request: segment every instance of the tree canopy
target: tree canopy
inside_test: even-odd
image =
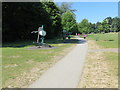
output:
[[[106,18],[101,22],[93,23],[93,24],[89,22],[88,21],[87,19],[83,19],[78,25],[78,29],[80,33],[90,33],[94,32],[95,33],[99,33],[104,32],[102,33],[115,32],[119,32],[120,30],[120,18],[117,17],[111,18],[112,17],[108,17]]]
[[[61,21],[60,11],[56,5],[52,2],[48,2],[44,3],[40,2],[5,2],[3,3],[2,4],[2,8],[3,26],[2,33],[3,31],[3,41],[7,41],[24,40],[30,40],[36,38],[36,35],[31,34],[31,31],[37,31],[39,26],[43,25],[46,27],[44,28],[47,32],[47,34],[46,38],[53,38],[59,35],[60,32],[62,32],[62,28]]]
[[[29,40],[36,39],[36,34],[31,34],[32,31],[37,31],[38,29],[39,26],[40,28],[43,24],[44,25],[44,29],[47,33],[46,38],[53,38],[61,36],[63,30],[65,30],[68,32],[72,32],[72,34],[74,34],[78,32],[81,33],[93,33],[91,32],[97,33],[106,32],[104,33],[113,32],[119,32],[120,30],[120,18],[118,17],[113,17],[115,18],[110,17],[106,17],[102,22],[92,23],[87,20],[88,19],[83,19],[80,23],[76,22],[75,12],[76,10],[71,8],[72,3],[63,3],[59,6],[58,6],[53,2],[3,2],[2,5],[2,30],[3,42],[9,41],[24,40]]]
[[[63,14],[62,17],[62,21],[63,29],[69,32],[76,33],[77,31],[77,25],[74,14],[72,13],[70,13],[72,12],[68,10],[68,11]]]
[[[74,13],[76,10],[77,9],[73,9],[71,8],[72,4],[73,3],[68,2],[70,3],[66,2],[62,2],[60,6],[58,6],[61,12],[60,11],[61,15],[67,12],[68,11],[69,11],[74,14]]]
[[[89,33],[92,28],[91,26],[91,22],[90,24],[87,19],[83,19],[78,25],[78,29],[80,33]]]

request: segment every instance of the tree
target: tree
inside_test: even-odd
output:
[[[112,31],[116,31],[116,32],[120,31],[120,18],[116,17],[112,19]]]
[[[95,25],[95,33],[98,33],[102,30],[100,29],[102,24],[100,23],[102,22],[97,22]]]
[[[89,33],[93,33],[92,32],[96,33],[96,32],[95,29],[96,31],[96,27],[95,23],[91,24],[93,23],[88,23],[90,24],[89,27]]]
[[[100,32],[104,32],[104,29],[102,25],[99,25],[97,28],[97,30],[100,34]]]
[[[49,35],[48,37],[50,38],[56,36],[54,37],[59,36],[60,36],[61,32],[62,34],[62,29],[61,18],[60,11],[58,7],[53,3],[55,2],[51,2],[47,3],[49,2],[45,2],[42,4],[46,7],[44,7],[47,12],[50,16],[51,25],[51,29],[50,30],[46,28],[47,31]],[[48,20],[47,22],[49,22]]]
[[[40,2],[6,2],[2,3],[2,8],[3,12],[2,13],[3,21],[2,25],[3,23],[3,41],[8,41],[25,40],[29,40],[34,39],[36,38],[36,34],[31,34],[31,31],[35,30],[37,31],[40,26],[44,25],[45,27],[45,31],[47,31],[47,35],[46,38],[53,38],[59,35],[62,30],[61,20],[60,11],[56,5],[52,2],[48,2],[44,3]]]
[[[100,24],[100,22],[98,23],[97,21],[96,26],[97,31],[102,32],[106,32],[107,33],[112,31],[116,31],[116,32],[120,31],[120,18],[116,17],[112,18],[110,17],[105,18]]]
[[[91,26],[87,19],[83,19],[78,25],[78,29],[80,33],[90,33],[91,32],[90,29],[91,31]]]
[[[112,23],[112,18],[110,17],[109,17],[105,18],[105,19],[110,26]]]
[[[108,33],[110,31],[110,27],[109,22],[107,19],[104,19],[102,23],[103,30],[100,32],[104,32]]]
[[[67,12],[63,14],[62,19],[62,21],[63,29],[68,31],[69,32],[76,33],[78,30],[77,25],[74,14],[72,13],[70,13],[72,12],[68,10]]]
[[[96,31],[100,33],[103,32],[107,33],[111,31],[109,30],[112,28],[110,28],[112,20],[111,21],[111,17],[108,17],[101,22],[97,22],[96,25]]]
[[[60,6],[58,6],[61,12],[60,12],[62,16],[65,12],[69,11],[73,13],[73,15],[76,10],[75,9],[71,9],[71,7],[72,3],[62,2]]]

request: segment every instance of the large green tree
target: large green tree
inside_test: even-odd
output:
[[[72,13],[70,13],[72,12],[68,10],[67,12],[62,15],[62,21],[63,29],[69,32],[76,33],[78,30],[77,25],[74,14]]]
[[[105,18],[105,19],[110,26],[112,23],[112,17],[109,17]]]
[[[47,38],[52,38],[57,36],[62,29],[61,22],[61,16],[60,16],[58,7],[52,2],[48,2],[44,3],[40,2],[5,2],[3,3],[2,4],[2,13],[3,21],[2,25],[3,27],[2,31],[3,35],[3,41],[7,41],[24,40],[28,40],[35,39],[37,35],[38,34],[31,34],[31,31],[37,31],[39,26],[43,25],[46,27],[44,28],[47,32]]]
[[[70,3],[66,2],[62,2],[60,6],[58,6],[60,10],[61,15],[67,12],[68,10],[74,14],[74,13],[76,10],[77,9],[72,9],[72,3],[68,2]]]
[[[95,31],[93,32],[98,33],[102,30],[101,22],[97,22],[96,24],[95,22]]]
[[[112,31],[116,31],[116,32],[120,31],[120,18],[118,17],[116,17],[112,19]]]
[[[78,29],[80,33],[90,33],[92,28],[90,23],[89,23],[87,19],[83,19],[78,25]]]
[[[110,30],[110,25],[108,20],[106,19],[105,18],[102,22],[102,26],[103,30],[100,31],[102,32],[106,32],[107,34]]]
[[[48,33],[48,35],[50,38],[54,36],[57,37],[55,36],[60,36],[61,32],[62,34],[62,29],[61,18],[60,11],[58,7],[53,3],[55,2],[51,2],[47,3],[49,2],[44,2],[43,4],[45,9],[50,16],[51,25],[51,29],[47,29],[46,27],[46,29]],[[47,22],[49,22],[48,20]]]

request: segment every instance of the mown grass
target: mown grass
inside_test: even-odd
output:
[[[89,52],[87,58],[86,64],[85,66],[85,70],[82,76],[83,78],[80,83],[78,87],[83,88],[85,87],[90,88],[103,88],[101,87],[108,88],[117,88],[118,86],[118,76],[120,76],[120,73],[118,71],[118,52],[92,52],[94,53]],[[89,49],[105,49],[107,50],[109,48],[118,48],[118,33],[107,33],[105,34],[89,34],[87,35],[87,39],[89,42],[88,41],[89,47]],[[101,79],[101,82],[102,82],[103,79],[104,83],[101,83],[97,79],[97,78]],[[94,71],[95,68],[98,71]],[[95,76],[97,77],[95,80]],[[99,75],[104,75],[102,76]],[[94,82],[95,81],[97,82]]]
[[[92,40],[96,41],[97,44],[102,48],[118,48],[118,33],[107,33],[103,34],[88,34],[87,37],[88,40]]]
[[[31,41],[25,42],[26,43],[21,42],[6,44],[3,45],[6,46],[2,48],[2,68],[3,66],[2,71],[3,69],[2,75],[2,79],[3,87],[5,87],[9,84],[7,82],[14,79],[22,74],[22,73],[30,71],[34,66],[35,68],[36,63],[42,62],[45,63],[43,62],[48,62],[52,60],[55,56],[59,56],[60,54],[64,52],[64,50],[70,47],[75,46],[75,44],[61,44],[61,40],[48,40],[47,42],[51,45],[58,48],[53,49],[45,49],[29,50],[26,48],[33,46]],[[30,62],[32,63],[29,63]]]
[[[104,34],[94,34],[90,35],[92,34],[88,35],[88,39],[91,40],[93,40],[97,42],[95,43],[99,46],[101,47],[99,48],[118,48],[118,37],[119,39],[118,34],[120,33],[108,33]],[[111,71],[109,72],[113,72],[113,74],[116,75],[118,74],[114,73],[115,72],[117,72],[118,68],[117,65],[118,67],[118,53],[116,52],[117,53],[111,52],[106,53],[108,52],[104,52],[105,61],[106,59],[107,61]]]

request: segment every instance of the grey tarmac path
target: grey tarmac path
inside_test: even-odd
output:
[[[79,82],[80,78],[81,75],[83,70],[85,59],[86,56],[88,51],[88,47],[87,42],[82,43],[83,39],[81,38],[75,37],[80,40],[80,43],[73,49],[64,57],[59,61],[52,67],[44,73],[41,77],[28,87],[29,88],[76,88]]]

